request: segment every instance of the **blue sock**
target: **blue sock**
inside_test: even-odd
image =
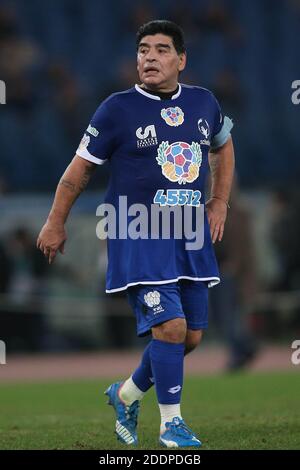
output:
[[[184,349],[185,347],[184,343],[177,344],[153,339],[151,343],[150,354],[152,370],[154,377],[156,392],[159,404],[176,404],[180,403],[183,380]]]
[[[139,366],[132,375],[132,379],[135,384],[141,391],[145,392],[153,386],[154,379],[153,377],[151,365],[150,354],[151,340],[144,351],[141,362]]]

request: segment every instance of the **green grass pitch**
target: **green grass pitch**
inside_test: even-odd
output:
[[[300,374],[294,373],[244,374],[216,376],[187,377],[184,384],[182,407],[182,413],[187,423],[199,436],[203,443],[203,449],[300,449]],[[0,449],[93,449],[98,450],[127,449],[127,446],[116,441],[114,433],[114,413],[112,407],[106,405],[107,398],[103,393],[112,380],[87,381],[35,384],[1,384],[0,389]],[[147,450],[161,449],[158,443],[159,413],[153,388],[143,399],[139,421],[139,444],[137,448]]]

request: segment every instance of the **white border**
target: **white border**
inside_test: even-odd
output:
[[[108,159],[100,159],[96,157],[95,157],[86,149],[81,150],[81,149],[78,148],[76,152],[77,155],[82,158],[91,162],[95,163],[99,165],[103,165],[106,161]]]
[[[153,95],[149,93],[143,89],[137,84],[135,84],[135,88],[138,92],[147,97],[152,99],[162,101],[160,97],[156,95]],[[181,93],[182,89],[181,85],[179,83],[179,88],[176,94],[172,95],[171,99],[173,100],[179,97]]]
[[[121,288],[110,289],[106,289],[106,293],[112,293],[121,291],[125,290],[129,287],[141,284],[145,285],[146,284],[155,285],[166,284],[174,282],[176,282],[181,279],[186,279],[196,281],[211,281],[208,285],[208,287],[212,287],[220,283],[220,278],[216,277],[201,278],[197,278],[186,276],[180,276],[176,278],[168,280],[160,281],[139,281],[131,283],[129,283],[125,286],[119,287]]]

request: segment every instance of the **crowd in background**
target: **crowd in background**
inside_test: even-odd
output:
[[[300,18],[300,0],[256,0],[252,2],[191,0],[190,2],[165,0],[148,2],[121,0],[117,2],[90,0],[55,0],[41,3],[36,0],[13,0],[0,3],[0,79],[6,82],[7,104],[0,107],[0,197],[16,193],[53,191],[63,171],[73,156],[91,116],[100,102],[110,94],[130,87],[137,82],[135,35],[140,25],[153,19],[164,18],[177,22],[184,29],[188,54],[188,66],[180,78],[182,82],[206,87],[214,92],[226,114],[233,118],[235,125],[233,130],[239,186],[234,188],[223,242],[216,247],[223,283],[211,291],[211,317],[221,338],[227,343],[229,350],[228,368],[241,367],[257,353],[257,344],[254,338],[260,334],[279,335],[282,327],[276,308],[269,307],[268,317],[259,315],[256,300],[261,292],[298,292],[300,277],[299,223],[300,195],[297,185],[300,174],[299,143],[299,109],[290,101],[291,84],[297,77],[300,55],[296,47]],[[0,239],[0,313],[8,335],[13,338],[13,348],[23,347],[18,342],[22,336],[28,338],[26,349],[39,350],[54,347],[55,339],[49,337],[42,304],[32,300],[38,295],[46,295],[45,287],[50,271],[41,253],[35,249],[35,235],[29,227],[18,227]],[[268,237],[278,268],[270,283],[257,270],[259,253],[253,235],[255,221],[249,207],[241,202],[239,191],[245,189],[249,191],[264,190],[270,193]],[[124,329],[130,324],[127,337],[132,339],[134,321],[121,314],[115,323],[120,310],[126,310],[124,295],[115,301],[105,300],[108,343],[114,347],[126,347]],[[107,183],[108,168],[104,165],[88,188],[102,190]],[[13,299],[13,306],[21,303],[28,315],[18,322],[20,334],[16,336],[16,312],[6,300]],[[299,332],[299,304],[295,306],[288,326]],[[104,281],[105,263],[103,263],[98,282]],[[66,275],[76,279],[77,274],[71,269]]]
[[[7,104],[0,114],[1,161],[0,166],[1,189],[8,191],[45,191],[53,189],[61,173],[72,157],[91,116],[101,101],[111,93],[131,87],[137,81],[135,35],[140,24],[155,18],[166,18],[179,23],[185,32],[189,64],[180,78],[182,82],[203,86],[214,91],[223,109],[235,122],[234,136],[238,152],[237,164],[241,185],[249,187],[281,187],[292,181],[295,185],[299,177],[298,138],[298,109],[291,101],[291,84],[297,77],[300,52],[295,46],[299,28],[300,8],[298,0],[255,0],[251,2],[241,2],[234,0],[191,0],[187,3],[181,0],[144,1],[122,0],[115,2],[92,0],[86,3],[79,0],[55,0],[41,3],[36,0],[12,0],[0,2],[0,77],[7,85]],[[100,178],[92,184],[98,187],[103,183]]]

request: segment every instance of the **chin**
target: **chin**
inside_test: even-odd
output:
[[[158,87],[160,84],[160,80],[158,80],[154,78],[150,77],[152,78],[145,78],[143,81],[144,84],[150,86],[154,87]]]

